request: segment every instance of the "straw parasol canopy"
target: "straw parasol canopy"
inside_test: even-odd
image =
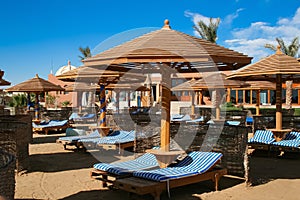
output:
[[[144,82],[146,78],[144,75],[131,73],[127,73],[120,71],[116,71],[101,69],[101,70],[90,67],[82,66],[75,69],[69,71],[60,75],[56,76],[59,80],[68,81],[76,81],[76,85],[75,83],[74,86],[78,85],[78,89],[82,92],[86,91],[100,91],[99,99],[100,103],[100,117],[98,123],[102,128],[106,128],[106,95],[105,90],[109,89],[112,90],[118,88],[118,90],[130,90],[133,88],[133,84]]]
[[[23,82],[11,87],[6,89],[6,91],[11,92],[33,92],[37,93],[40,92],[59,91],[65,91],[63,90],[65,89],[58,85],[56,85],[46,80],[39,77],[37,73],[36,76],[33,78]]]
[[[195,115],[195,93],[193,91],[196,91],[194,90],[196,89],[192,88],[192,86],[197,80],[194,78],[191,79],[183,83],[173,87],[171,90],[172,91],[192,91],[192,100],[191,104],[192,102],[191,109],[191,113],[192,119]]]
[[[254,80],[261,80],[259,81],[266,80],[271,81],[276,83],[276,127],[273,133],[279,131],[285,132],[282,129],[282,83],[286,81],[291,80],[298,82],[300,81],[300,65],[296,58],[283,54],[280,50],[280,46],[278,46],[276,53],[261,60],[257,62],[237,70],[227,77],[231,79]]]
[[[91,91],[98,90],[100,89],[99,85],[84,83],[86,82],[75,82],[72,84],[68,85],[65,87],[64,88],[66,92],[74,92]]]
[[[192,86],[197,80],[194,78],[191,79],[178,85],[173,87],[171,90],[172,91],[194,91],[194,87],[193,89]]]
[[[221,89],[232,88],[245,87],[249,85],[244,82],[245,81],[233,80],[228,80],[226,75],[223,73],[219,72],[216,72],[212,73],[208,73],[203,76],[203,78],[193,83],[192,88],[197,89],[204,89],[208,90],[210,89],[215,90],[216,94],[216,96],[219,96],[219,93]],[[216,108],[216,120],[220,120],[220,109],[219,107],[220,103],[220,99],[218,98],[216,98],[216,105],[214,105]]]
[[[112,83],[106,86],[107,91],[108,90],[114,90],[131,91],[149,91],[150,89],[146,86],[142,84],[138,83],[129,84],[127,83],[118,83],[114,84]]]
[[[4,71],[0,70],[0,86],[6,86],[11,84],[11,83],[2,78],[4,74]]]
[[[168,19],[165,23],[162,29],[148,33],[105,51],[87,59],[83,60],[84,66],[91,67],[100,70],[105,69],[122,72],[127,72],[140,73],[144,74],[151,73],[159,73],[162,75],[161,92],[162,101],[161,138],[161,148],[168,151],[170,142],[170,120],[171,78],[171,74],[175,73],[224,70],[232,70],[237,69],[250,63],[252,58],[238,52],[231,50],[201,39],[171,29]]]
[[[37,73],[36,75],[37,76],[33,78],[23,82],[11,87],[6,89],[7,92],[25,92],[30,93],[32,92],[36,94],[35,103],[35,120],[33,121],[39,122],[39,101],[38,94],[42,92],[57,91],[65,91],[63,90],[65,89],[58,85],[56,85],[46,80],[39,77]]]
[[[121,81],[124,82],[129,83],[142,82],[144,81],[146,77],[144,75],[129,73],[122,72],[103,69],[104,70],[99,70],[92,67],[88,67],[82,66],[64,73],[60,75],[56,76],[59,80],[72,82],[77,81],[75,82],[96,83],[106,85],[113,83],[117,83]]]

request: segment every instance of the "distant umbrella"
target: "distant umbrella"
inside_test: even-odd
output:
[[[11,83],[7,81],[2,78],[4,74],[4,71],[0,70],[0,86],[4,86],[12,84]]]
[[[285,81],[292,80],[296,82],[300,82],[300,65],[296,58],[283,54],[280,50],[280,46],[278,46],[276,53],[261,60],[257,62],[244,67],[237,70],[228,76],[228,78],[233,79],[252,80],[257,81],[255,80],[263,81],[267,80],[276,83],[276,130],[283,131],[282,126],[282,83]]]
[[[31,92],[36,94],[35,105],[35,121],[39,121],[39,101],[38,97],[39,93],[43,92],[56,91],[65,91],[63,90],[65,89],[58,85],[56,85],[46,80],[41,78],[36,74],[36,77],[33,78],[23,82],[11,87],[6,89],[6,91],[11,92],[26,92],[31,93]]]

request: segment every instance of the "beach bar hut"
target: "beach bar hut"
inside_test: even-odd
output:
[[[161,150],[165,152],[170,150],[170,110],[171,88],[171,74],[180,73],[225,70],[235,70],[250,63],[252,58],[240,53],[212,43],[208,41],[191,36],[171,29],[168,20],[165,20],[164,26],[161,29],[142,35],[122,44],[109,49],[87,59],[83,60],[84,66],[100,70],[104,69],[123,72],[129,72],[145,74],[154,73],[160,73],[162,77],[161,88],[161,103],[162,107],[161,124],[161,132],[160,136],[161,142]]]
[[[229,79],[235,79],[246,80],[263,81],[267,80],[276,83],[276,127],[273,129],[271,129],[276,138],[276,140],[280,140],[284,137],[287,132],[292,131],[289,129],[282,129],[282,83],[289,80],[293,80],[295,82],[300,82],[300,65],[297,59],[287,55],[283,54],[280,50],[280,46],[278,46],[276,53],[261,60],[257,62],[244,67],[237,70],[228,76]]]

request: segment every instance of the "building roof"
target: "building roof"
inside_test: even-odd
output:
[[[64,66],[61,67],[56,71],[55,76],[58,76],[63,74],[74,69],[76,69],[76,67],[70,64],[72,63],[69,61],[68,60],[68,64]]]

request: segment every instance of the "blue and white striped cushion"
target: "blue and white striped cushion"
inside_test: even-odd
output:
[[[91,133],[87,135],[76,136],[72,136],[62,137],[58,138],[58,140],[65,141],[74,142],[85,139],[92,139],[99,138],[100,136],[99,132],[96,130]]]
[[[179,167],[166,167],[168,168],[163,168],[154,170],[146,171],[139,171],[133,172],[133,176],[147,179],[160,182],[179,178],[186,177],[198,174],[197,172],[194,172],[182,169]]]
[[[231,120],[227,121],[226,120],[225,124],[230,125],[236,126],[240,125],[240,121],[229,121]]]
[[[255,143],[266,144],[270,144],[275,141],[275,139],[273,133],[269,130],[256,130],[256,131],[253,137],[248,140],[248,143]]]
[[[47,128],[52,127],[63,126],[67,124],[68,120],[50,120],[50,121],[44,124],[35,124],[33,121],[32,124],[33,128]]]
[[[133,173],[133,176],[139,177],[155,181],[163,181],[180,178],[204,173],[217,163],[223,155],[221,153],[207,152],[192,152],[181,161],[173,167],[169,167],[155,170],[145,171],[137,171]]]
[[[158,167],[158,163],[154,155],[149,153],[145,153],[145,154],[133,160],[122,162],[107,164],[109,163],[98,163],[93,166],[96,169],[109,172],[115,174],[120,175],[124,175],[133,172],[133,171],[150,169],[151,168]]]
[[[291,132],[286,135],[285,139],[277,142],[272,143],[272,144],[277,146],[292,147],[299,147],[300,145],[300,133],[298,132]]]
[[[134,131],[129,131],[131,132],[125,131],[120,131],[120,134],[112,136],[109,136],[101,138],[97,141],[97,144],[113,144],[124,143],[132,141],[134,141],[135,135]]]
[[[191,120],[191,119],[190,115],[187,114],[182,117],[180,118],[172,118],[171,121],[178,122],[183,122]]]
[[[210,169],[213,165],[221,159],[222,155],[221,153],[211,152],[199,152],[195,151],[190,153],[181,161],[177,164],[176,163],[175,167],[181,167],[191,171],[196,171],[199,173],[203,173]]]
[[[134,131],[129,131],[131,132],[125,131],[116,131],[114,132],[108,136],[104,137],[96,138],[84,138],[79,140],[79,142],[86,143],[103,144],[113,144],[124,143],[134,141],[135,134]]]

